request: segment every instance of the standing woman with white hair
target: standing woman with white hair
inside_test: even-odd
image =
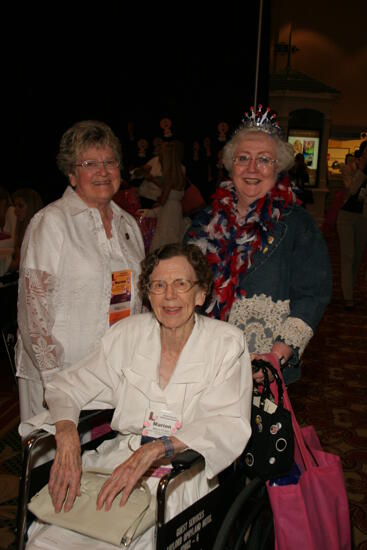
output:
[[[22,421],[44,411],[44,387],[58,372],[66,369],[95,349],[107,329],[118,320],[141,311],[141,302],[137,290],[140,262],[144,256],[144,247],[139,227],[132,216],[118,207],[112,200],[120,185],[121,146],[117,137],[108,125],[100,121],[87,120],[78,122],[65,131],[60,141],[57,162],[60,171],[67,177],[69,184],[61,198],[37,212],[28,225],[21,248],[18,302],[18,338],[16,350],[17,375],[19,379],[20,413]]]
[[[224,147],[223,162],[231,177],[230,181],[223,182],[216,191],[212,205],[197,216],[184,240],[198,245],[205,254],[214,274],[214,291],[206,312],[211,316],[227,321],[243,329],[253,358],[261,358],[262,354],[272,353],[282,366],[292,367],[284,370],[285,381],[289,382],[299,378],[299,359],[316,328],[330,299],[332,287],[331,271],[326,244],[312,216],[299,205],[293,192],[287,172],[293,164],[293,151],[291,145],[281,140],[279,127],[269,115],[269,110],[264,114],[260,111],[249,116]],[[261,382],[264,374],[260,371],[253,374],[255,382]]]

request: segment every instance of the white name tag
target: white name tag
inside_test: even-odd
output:
[[[143,438],[155,439],[164,436],[168,436],[175,435],[182,426],[181,419],[176,414],[164,409],[157,411],[151,409],[147,409],[146,413],[142,433]]]

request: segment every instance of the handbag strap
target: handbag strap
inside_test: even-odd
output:
[[[283,392],[282,381],[279,376],[277,370],[267,361],[259,359],[252,360],[252,365],[256,367],[263,372],[264,376],[264,380],[262,384],[261,401],[263,401],[267,398],[270,398],[271,395],[275,397],[275,401],[278,405],[282,406],[283,402]],[[268,370],[269,370],[275,379],[271,382],[269,381]],[[276,392],[274,391],[274,387],[270,388],[275,383]]]
[[[270,387],[272,385],[276,387],[277,391],[277,393],[276,397],[278,405],[283,405],[283,397],[284,393],[282,379],[277,369],[273,367],[273,365],[269,363],[268,362],[267,367],[267,368],[271,373],[272,374],[274,379],[272,383],[270,383]]]
[[[260,359],[256,359],[252,361],[252,365],[263,371],[264,376],[263,387],[261,394],[262,401],[271,396],[272,394],[275,398],[275,402],[282,407],[283,403],[283,386],[282,379],[279,375],[279,372],[269,361]],[[271,383],[269,380],[268,371],[270,371],[274,379]]]
[[[315,459],[310,452],[305,443],[302,432],[297,420],[291,403],[280,367],[278,358],[273,353],[263,354],[264,360],[269,362],[272,367],[271,371],[275,370],[281,381],[283,402],[285,408],[290,412],[292,420],[292,425],[296,442],[297,442],[298,448],[306,470],[312,468],[316,464],[317,464]]]

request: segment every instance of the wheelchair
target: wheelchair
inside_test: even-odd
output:
[[[192,467],[204,462],[204,458],[198,452],[187,450],[172,459],[172,471],[160,479],[157,491],[156,523],[155,528],[155,550],[269,550],[274,548],[273,520],[264,482],[258,478],[248,480],[239,460],[222,474],[219,486],[169,521],[165,522],[165,510],[166,492],[170,482],[178,476]],[[34,494],[47,484],[52,462],[31,469],[31,464],[34,451],[39,443],[52,435],[42,430],[38,430],[30,434],[25,444],[22,474],[20,480],[16,529],[17,539],[17,550],[25,549],[28,528],[35,518],[27,509],[27,504]],[[97,419],[99,423],[110,422],[114,411],[109,409],[102,411],[82,411],[78,427],[80,436],[94,425]],[[81,446],[83,451],[97,448],[104,440],[116,437],[116,432],[109,432],[100,437]]]

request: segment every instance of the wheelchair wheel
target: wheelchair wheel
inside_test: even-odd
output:
[[[274,540],[273,519],[265,485],[263,481],[257,478],[249,483],[239,494],[228,511],[224,519],[212,550],[273,550],[274,546]]]

